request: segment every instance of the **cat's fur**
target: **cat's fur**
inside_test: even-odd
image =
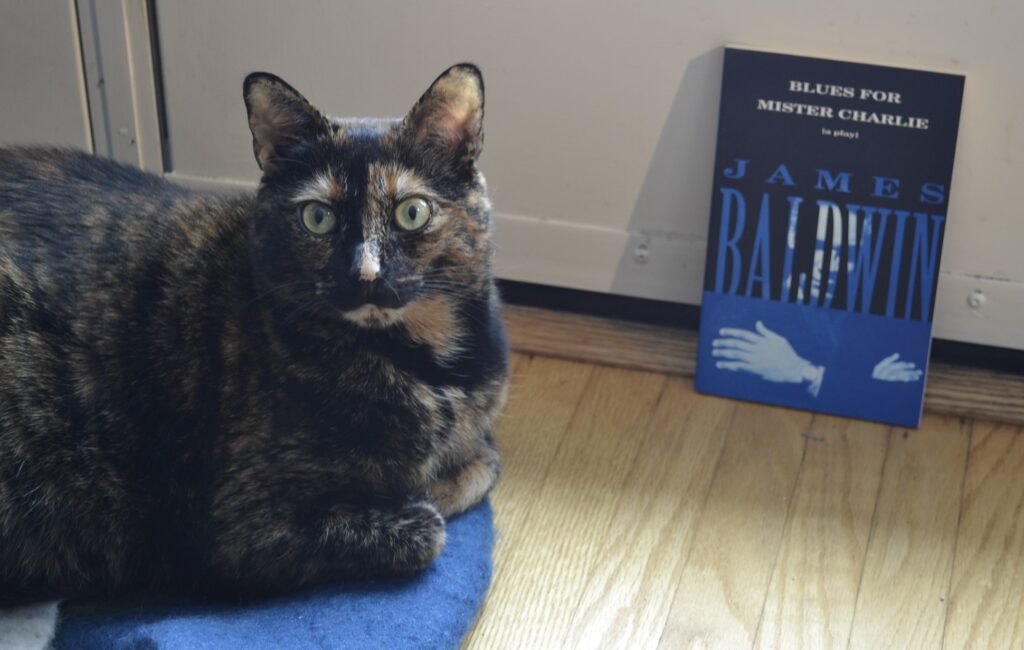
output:
[[[284,81],[260,72],[246,78],[244,96],[262,179],[257,194],[230,199],[198,194],[126,166],[70,150],[28,148],[0,150],[0,602],[169,588],[251,595],[353,576],[406,573],[426,566],[444,546],[444,518],[479,502],[497,479],[500,459],[490,436],[507,390],[507,349],[491,268],[490,205],[476,161],[482,142],[483,82],[477,67],[463,63],[444,72],[402,120],[341,120],[324,116]],[[420,232],[406,232],[394,226],[397,201],[414,194],[434,205],[434,217]],[[314,235],[302,226],[299,209],[309,199],[330,205],[339,223],[328,235]]]

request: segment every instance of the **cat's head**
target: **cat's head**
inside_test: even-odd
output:
[[[253,265],[260,287],[295,308],[331,314],[366,327],[387,327],[428,306],[435,311],[488,288],[490,281],[490,208],[485,182],[476,165],[483,141],[484,89],[480,70],[471,64],[459,64],[443,72],[402,119],[340,119],[324,115],[282,79],[262,72],[248,75],[243,88],[256,159],[263,171],[252,232]]]

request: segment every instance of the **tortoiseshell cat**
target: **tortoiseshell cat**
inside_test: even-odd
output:
[[[461,63],[442,74],[402,120],[329,119],[280,78],[256,72],[245,79],[244,95],[256,158],[264,173],[256,195],[229,199],[200,195],[129,167],[74,151],[43,148],[0,149],[0,603],[167,588],[238,596],[267,593],[345,577],[410,573],[427,565],[445,544],[445,518],[480,502],[497,478],[500,460],[490,435],[507,391],[507,349],[491,267],[490,205],[476,161],[482,145],[483,83],[478,68]]]

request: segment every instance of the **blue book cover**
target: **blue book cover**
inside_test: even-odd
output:
[[[702,392],[912,427],[919,426],[963,89],[963,76],[726,47],[699,340],[696,388]]]

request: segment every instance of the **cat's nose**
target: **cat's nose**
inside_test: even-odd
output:
[[[381,267],[379,249],[373,242],[359,244],[355,247],[349,275],[352,283],[357,289],[359,296],[367,303],[386,308],[396,308],[402,305],[402,299],[398,292],[383,274]]]
[[[365,282],[371,283],[378,280],[381,270],[380,265],[380,255],[378,247],[372,243],[361,243],[355,246],[350,274],[354,281]]]

